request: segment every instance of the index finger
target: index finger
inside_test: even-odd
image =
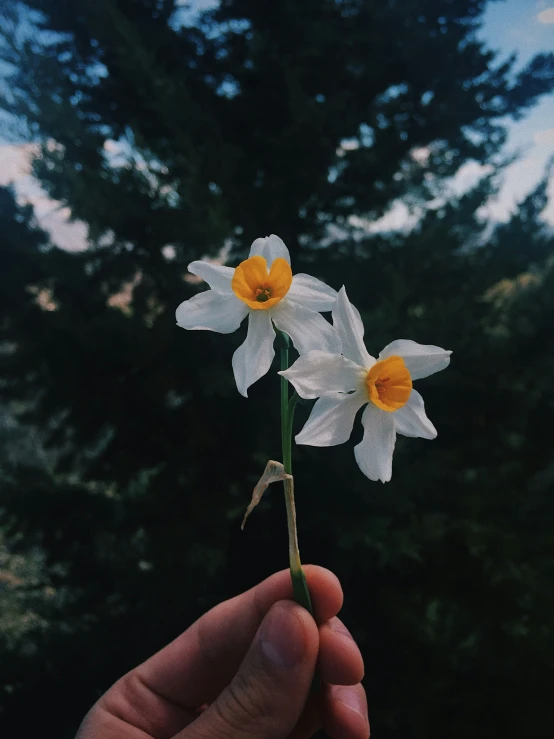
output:
[[[285,570],[273,575],[252,589],[218,605],[204,615],[175,640],[140,666],[134,671],[143,683],[156,693],[176,704],[193,709],[205,703],[210,703],[228,684],[240,665],[265,615],[275,602],[293,598],[290,571]],[[316,621],[321,624],[336,615],[342,606],[343,598],[342,589],[336,576],[328,570],[317,566],[306,566],[304,569],[312,601]]]

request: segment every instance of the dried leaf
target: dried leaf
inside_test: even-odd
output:
[[[292,479],[292,476],[285,472],[283,464],[273,460],[269,460],[266,465],[264,472],[262,476],[254,488],[251,501],[247,509],[240,528],[244,529],[246,521],[253,509],[257,506],[269,484],[287,479]]]

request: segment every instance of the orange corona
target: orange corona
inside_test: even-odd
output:
[[[396,411],[407,403],[412,389],[412,378],[401,356],[392,356],[379,361],[369,369],[365,381],[370,401],[374,403],[378,408],[388,412]]]
[[[260,256],[253,256],[238,265],[232,279],[232,289],[237,298],[254,310],[266,310],[277,304],[288,292],[292,283],[292,272],[289,264],[284,258],[278,258],[274,260],[269,271],[265,258]]]

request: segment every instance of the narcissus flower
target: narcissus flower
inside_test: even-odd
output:
[[[235,378],[239,392],[246,397],[248,388],[269,371],[274,355],[275,326],[290,337],[294,346],[300,354],[316,349],[331,353],[340,351],[340,342],[336,330],[319,313],[333,308],[337,295],[336,291],[317,279],[306,274],[292,274],[288,249],[279,237],[273,235],[253,241],[248,258],[235,268],[198,261],[191,262],[189,271],[206,281],[211,289],[184,302],[177,308],[176,317],[178,326],[192,330],[210,330],[221,333],[233,333],[247,315],[249,320],[246,340],[234,353],[232,363]]]
[[[311,351],[303,355],[289,369],[279,373],[288,379],[302,398],[318,398],[304,427],[295,438],[297,443],[315,446],[334,446],[345,442],[350,438],[356,413],[362,406],[366,406],[361,419],[364,427],[363,440],[354,448],[355,458],[362,472],[372,480],[385,482],[391,479],[393,454],[397,433],[410,437],[435,438],[438,432],[426,415],[422,397],[412,386],[413,381],[426,377],[449,366],[451,352],[436,346],[426,345],[403,339],[392,342],[375,358],[368,354],[363,341],[364,329],[358,310],[350,303],[343,287],[339,292],[333,315],[333,321],[342,342],[342,354],[319,351]]]

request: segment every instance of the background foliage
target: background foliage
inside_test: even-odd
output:
[[[288,564],[284,505],[273,490],[241,534],[239,525],[253,485],[269,458],[279,458],[278,383],[271,374],[251,388],[249,403],[236,392],[229,359],[243,336],[184,332],[174,326],[174,308],[203,287],[183,279],[189,260],[226,251],[231,264],[242,258],[253,238],[276,231],[291,249],[296,271],[310,271],[338,289],[343,283],[363,315],[370,352],[401,336],[454,350],[450,370],[421,383],[429,413],[440,433],[436,442],[399,439],[391,484],[370,483],[357,469],[350,444],[330,450],[299,448],[294,451],[302,559],[331,567],[340,576],[346,595],[344,614],[365,655],[373,732],[383,739],[503,739],[507,734],[538,739],[553,737],[554,619],[554,465],[551,454],[554,298],[554,237],[541,220],[547,176],[506,224],[493,228],[478,218],[478,208],[496,189],[503,168],[504,121],[521,115],[554,86],[554,56],[540,55],[516,74],[513,60],[501,64],[475,35],[487,0],[222,0],[217,11],[193,17],[174,0],[26,0],[24,6],[1,0],[4,59],[14,66],[3,104],[41,147],[33,169],[46,191],[89,226],[89,248],[76,254],[55,247],[9,190],[0,190],[0,353],[2,410],[0,465],[0,734],[34,736],[54,725],[59,739],[72,738],[85,711],[115,678],[175,636],[205,609]],[[420,219],[411,232],[376,235],[365,228],[400,198]],[[454,196],[447,180],[468,160],[489,164],[489,174],[464,195]]]

